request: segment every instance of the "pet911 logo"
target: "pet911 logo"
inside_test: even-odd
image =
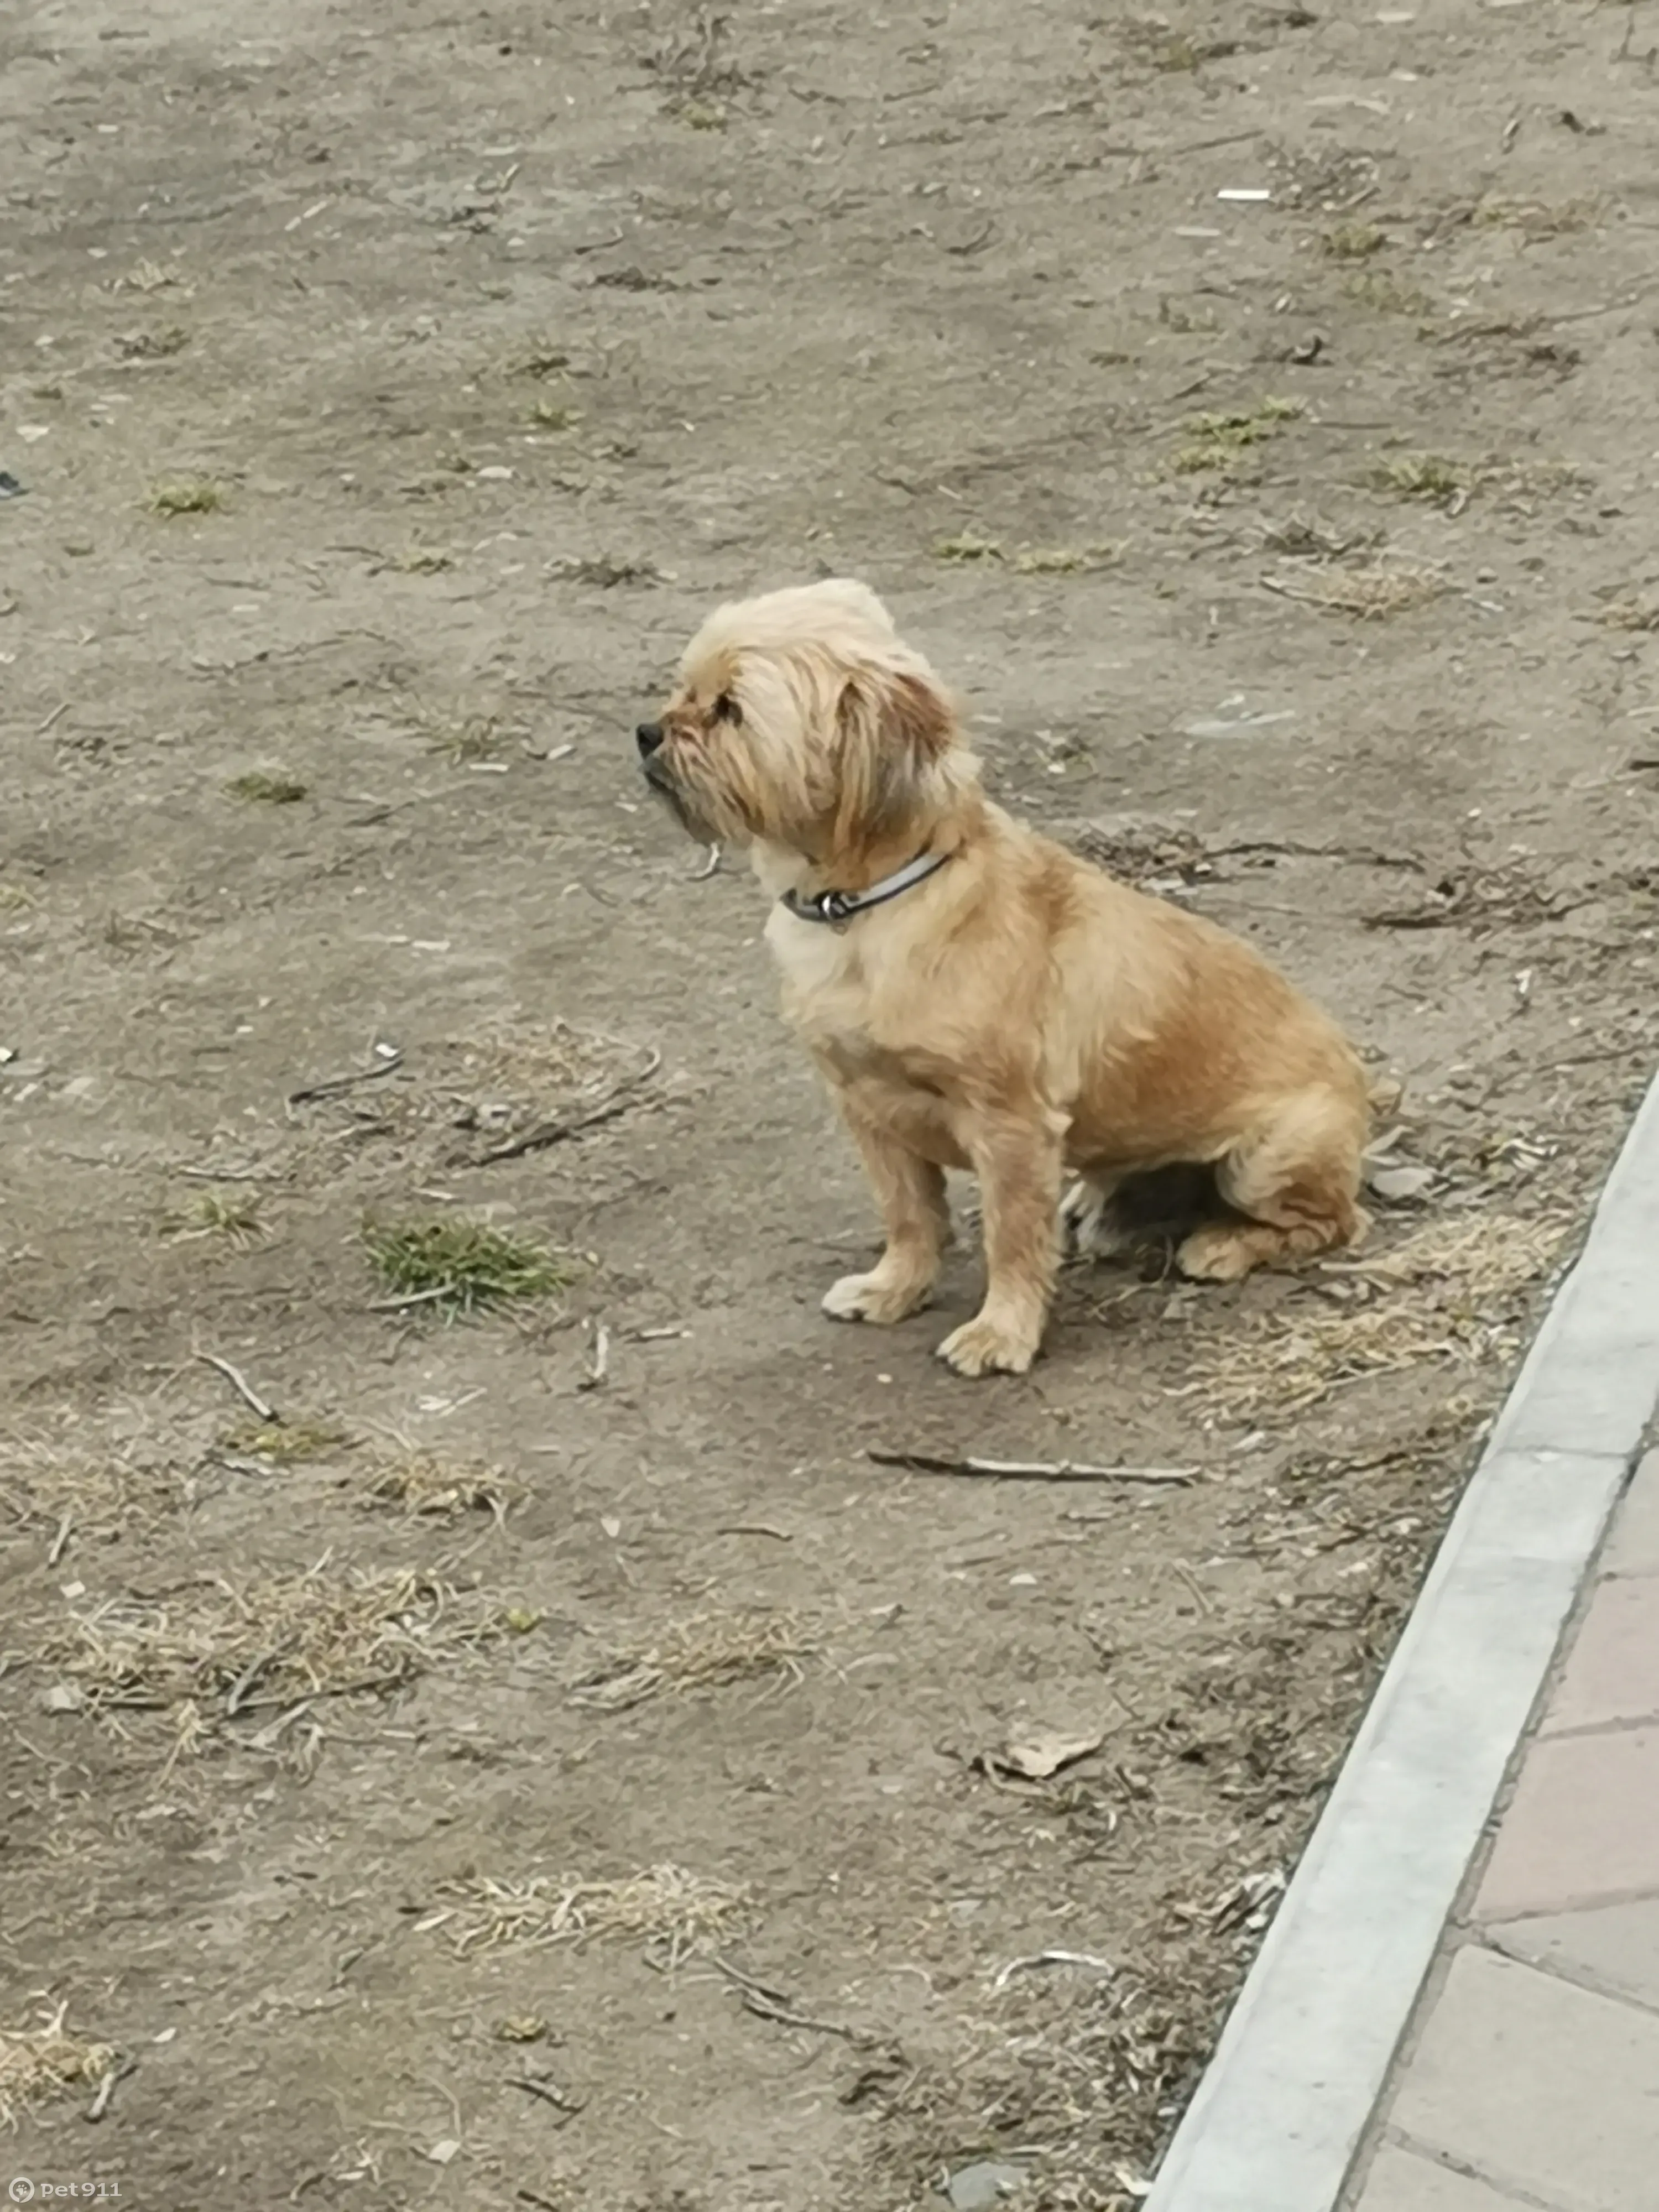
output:
[[[122,2193],[118,2181],[41,2182],[27,2176],[17,2176],[9,2182],[7,2194],[13,2203],[22,2204],[77,2199],[83,2200],[101,2198],[118,2201]]]

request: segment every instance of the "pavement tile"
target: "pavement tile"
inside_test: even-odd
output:
[[[1659,1890],[1659,1726],[1540,1740],[1527,1753],[1513,1802],[1504,1815],[1474,1909],[1477,1920],[1498,1921],[1559,1912]]]
[[[1353,2202],[1352,2212],[1518,2212],[1520,2201],[1480,2181],[1470,2179],[1395,2146],[1385,2145],[1378,2153],[1360,2196]]]
[[[1503,2190],[1567,2212],[1653,2212],[1659,2193],[1659,2018],[1474,1946],[1459,1951],[1407,2068],[1389,2118],[1401,2131],[1428,2149],[1476,2166]]]
[[[1659,1716],[1659,1576],[1626,1576],[1597,1584],[1569,1652],[1563,1674],[1542,1724],[1543,1734]]]
[[[1614,1575],[1659,1575],[1659,1451],[1649,1452],[1641,1461],[1626,1493],[1601,1562],[1601,1571]]]
[[[1608,1994],[1626,1997],[1659,2011],[1659,1897],[1563,1915],[1545,1916],[1492,1925],[1485,1930],[1486,1939],[1510,1956],[1555,1967],[1566,1973],[1588,1979]]]

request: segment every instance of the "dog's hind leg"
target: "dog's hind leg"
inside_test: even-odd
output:
[[[835,1283],[821,1301],[823,1310],[836,1318],[887,1324],[901,1321],[927,1303],[951,1231],[944,1171],[905,1147],[883,1125],[842,1103],[843,1115],[857,1143],[882,1214],[886,1246],[875,1268],[866,1273],[845,1277]]]
[[[1086,1261],[1115,1257],[1127,1249],[1132,1241],[1114,1206],[1123,1177],[1103,1170],[1082,1173],[1073,1183],[1060,1204],[1060,1231],[1062,1249]]]
[[[1184,1239],[1176,1255],[1183,1274],[1218,1283],[1239,1280],[1255,1268],[1359,1243],[1370,1224],[1358,1200],[1367,1119],[1364,1107],[1334,1090],[1323,1088],[1298,1094],[1216,1163],[1217,1186],[1223,1200],[1241,1218],[1205,1224]]]

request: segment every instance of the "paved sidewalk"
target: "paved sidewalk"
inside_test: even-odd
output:
[[[1343,2203],[1352,2212],[1651,2212],[1659,2208],[1659,1452],[1650,1452],[1639,1468],[1595,1569],[1537,1722],[1518,1756],[1487,1855],[1449,1930]]]

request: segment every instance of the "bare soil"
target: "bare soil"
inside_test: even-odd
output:
[[[1155,2160],[1346,1743],[1555,1263],[1566,1255],[1653,1055],[1659,787],[1654,9],[1580,4],[1216,5],[1155,19],[1091,5],[523,7],[35,3],[0,26],[0,463],[26,489],[0,501],[1,1703],[0,2027],[13,2042],[16,2172],[108,2183],[155,2212],[413,2205],[640,2212],[899,2212],[981,2156],[1024,2167],[1024,2204],[1124,2212]],[[865,575],[972,702],[989,776],[1012,807],[1259,941],[1408,1085],[1370,1266],[1197,1291],[1146,1264],[1071,1275],[1045,1360],[1030,1380],[963,1384],[929,1356],[975,1295],[971,1239],[933,1313],[890,1334],[833,1328],[816,1301],[873,1234],[854,1159],[774,1012],[756,888],[732,861],[709,876],[635,787],[627,733],[715,597],[839,570]],[[446,1325],[434,1302],[389,1305],[362,1231],[459,1217],[560,1254],[568,1287]],[[872,1451],[1193,1469],[1187,1481],[1008,1481],[905,1470]],[[1099,1746],[1036,1780],[1045,1731]]]

